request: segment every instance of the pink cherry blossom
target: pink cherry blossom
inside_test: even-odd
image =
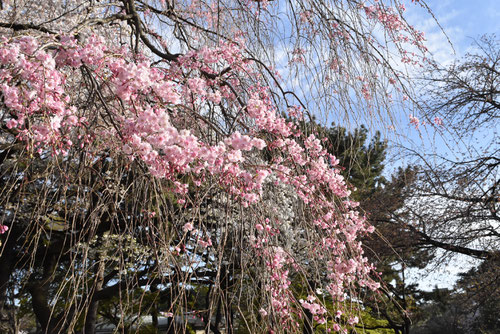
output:
[[[0,224],[0,234],[3,234],[8,231],[9,227],[8,229],[8,226]]]

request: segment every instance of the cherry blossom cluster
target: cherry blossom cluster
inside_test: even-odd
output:
[[[400,13],[406,10],[405,6],[401,4],[398,10],[393,7],[389,7],[381,3],[375,2],[374,4],[366,5],[362,5],[367,17],[381,24],[388,33],[394,38],[395,42],[410,43],[416,46],[422,51],[426,52],[428,50],[423,43],[425,40],[424,33],[408,25],[403,19]],[[401,60],[404,62],[406,58],[410,59],[406,56]],[[416,56],[413,52],[414,58]],[[404,53],[407,50],[403,50]]]
[[[269,89],[256,81],[257,72],[253,71],[236,44],[222,44],[212,49],[202,48],[179,57],[177,61],[161,66],[153,66],[154,60],[124,48],[107,47],[101,37],[92,34],[84,43],[72,37],[44,38],[23,37],[4,39],[0,42],[1,91],[5,108],[4,123],[34,154],[64,156],[70,150],[84,149],[95,156],[105,150],[112,150],[132,161],[136,161],[146,166],[153,177],[168,181],[179,205],[183,205],[189,196],[189,184],[180,180],[187,175],[196,187],[202,187],[208,179],[217,179],[219,188],[245,207],[261,206],[266,179],[272,175],[276,184],[286,185],[304,205],[313,219],[302,222],[301,228],[309,228],[317,241],[308,245],[307,255],[327,263],[325,289],[337,301],[345,301],[348,287],[355,285],[376,289],[376,284],[368,277],[372,269],[364,256],[357,237],[370,231],[363,218],[355,210],[356,204],[347,199],[350,193],[336,166],[338,161],[326,151],[317,137],[303,135],[296,124],[282,117],[272,99]],[[291,288],[290,271],[300,272],[307,261],[279,244],[280,229],[285,222],[268,219],[254,227],[259,237],[251,250],[263,258],[267,272],[265,288],[271,298],[261,311],[279,320],[276,325],[299,329],[295,315],[300,315],[304,309],[312,313],[319,324],[335,321],[326,315],[325,306],[315,300],[313,290],[307,302],[298,302]],[[193,237],[197,246],[206,249],[212,247],[211,237],[187,222],[181,229]],[[230,114],[237,125],[227,132],[228,119],[222,121],[223,112]],[[93,96],[92,104],[84,108],[80,95]],[[208,110],[218,115],[221,121],[207,120]],[[267,160],[261,158],[263,151],[272,156]],[[252,83],[247,86],[242,85],[243,80]],[[299,109],[293,108],[294,114],[299,115]]]

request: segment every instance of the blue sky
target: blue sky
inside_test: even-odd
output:
[[[458,56],[464,55],[474,39],[486,33],[500,33],[500,0],[430,0],[426,2],[437,20],[451,41]],[[450,60],[455,56],[444,35],[435,21],[428,13],[426,9],[421,8],[418,4],[413,6],[408,0],[407,11],[407,15],[409,22],[415,25],[417,29],[424,31],[428,40],[427,44],[430,50],[438,60],[443,61]]]
[[[446,65],[463,56],[472,49],[472,44],[484,34],[496,34],[500,36],[500,0],[431,0],[425,1],[434,15],[429,14],[428,10],[408,0],[405,3],[407,8],[406,17],[409,23],[419,30],[424,32],[427,40],[426,44],[435,60],[441,64]],[[419,132],[409,124],[408,114],[412,113],[410,109],[398,115],[401,127],[397,132],[395,141],[405,146],[424,147],[429,150],[450,151],[445,148],[450,144],[451,139],[448,133],[443,137],[433,131],[432,127],[421,128]],[[491,140],[491,133],[477,134],[479,141]],[[413,114],[419,117],[419,111],[415,110]],[[452,148],[457,148],[457,143],[453,142]],[[460,143],[460,145],[468,145],[472,143]]]
[[[442,64],[448,64],[455,59],[464,56],[470,48],[474,40],[485,34],[496,34],[500,36],[500,0],[432,0],[426,2],[446,34],[446,36],[436,22],[425,9],[408,1],[407,10],[407,20],[419,30],[424,31],[427,39],[427,46],[436,60]],[[458,273],[466,270],[477,263],[466,256],[455,256],[445,267],[437,261],[435,266],[430,266],[427,273],[416,270],[410,273],[410,280],[419,283],[419,287],[430,291],[434,286],[445,287],[451,287],[456,279]],[[407,133],[406,140],[413,141],[415,146],[423,145],[430,150],[441,151],[446,150],[445,145],[448,138],[435,136],[431,133],[423,133],[419,135],[414,129]],[[481,133],[483,140],[491,140],[490,136]],[[448,37],[453,45],[453,49],[446,38]]]

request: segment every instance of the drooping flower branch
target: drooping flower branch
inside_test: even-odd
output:
[[[307,322],[344,332],[359,321],[348,304],[356,305],[359,289],[378,289],[378,284],[370,277],[373,269],[364,255],[359,236],[373,231],[350,199],[350,191],[339,171],[337,159],[323,147],[321,140],[301,126],[309,109],[289,103],[286,96],[293,95],[300,105],[300,98],[282,87],[278,75],[257,56],[262,40],[255,41],[251,23],[242,19],[253,18],[256,25],[265,23],[273,9],[267,1],[247,1],[239,12],[226,3],[207,4],[197,1],[177,5],[170,2],[123,1],[121,8],[106,3],[104,12],[88,6],[89,18],[79,8],[66,14],[76,16],[75,31],[47,34],[46,27],[30,35],[33,26],[15,26],[24,32],[17,36],[4,36],[0,43],[0,74],[4,136],[14,143],[23,143],[23,154],[31,160],[42,161],[57,170],[53,180],[38,182],[51,190],[83,187],[64,176],[55,176],[61,170],[71,170],[78,183],[96,173],[103,183],[114,174],[116,183],[96,190],[86,185],[79,195],[54,199],[59,206],[72,206],[75,222],[79,213],[85,220],[69,234],[81,237],[77,246],[98,244],[100,230],[134,234],[156,257],[150,273],[146,269],[149,260],[143,255],[133,275],[149,275],[152,282],[162,275],[161,284],[185,296],[189,287],[208,280],[209,291],[228,305],[228,296],[239,296],[238,306],[245,304],[245,312],[240,309],[241,323],[256,331],[300,332]],[[412,32],[394,11],[378,5],[350,8],[361,12],[358,22],[340,21],[341,5],[332,15],[330,42],[336,45],[360,38],[355,29],[366,19],[376,21],[394,33]],[[313,40],[325,37],[312,28],[319,18],[317,8],[311,3],[311,9],[302,11],[299,26]],[[375,90],[366,70],[358,81],[362,84],[359,92],[370,104]],[[328,70],[351,80],[342,55],[327,64]],[[292,53],[292,63],[307,65],[312,56],[308,49],[297,48]],[[173,296],[168,315],[187,313],[188,302]],[[139,192],[145,201],[134,199],[135,177],[147,180]],[[0,225],[0,234],[17,227],[14,218],[8,225]],[[122,31],[134,41],[128,45],[119,43]],[[204,317],[207,327],[216,310],[209,308]],[[40,207],[38,216],[46,216],[54,208]],[[101,176],[94,166],[99,164],[108,166]],[[178,54],[170,50],[176,47],[168,39],[173,36],[177,41]],[[86,314],[84,302],[73,307]],[[225,315],[228,327],[233,312],[226,310]],[[105,225],[95,212],[113,222]],[[119,275],[131,274],[129,265]],[[381,65],[379,55],[370,60]],[[96,223],[91,229],[86,220]],[[363,69],[353,64],[355,72]],[[161,34],[160,26],[168,31]]]

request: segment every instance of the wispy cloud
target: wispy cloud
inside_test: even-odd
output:
[[[427,45],[435,60],[443,65],[449,64],[454,59],[462,56],[469,51],[473,40],[484,34],[493,33],[500,33],[500,5],[498,0],[484,0],[477,2],[466,0],[428,0],[427,3],[433,14],[435,19],[430,16],[427,10],[417,5],[413,6],[408,6],[408,21],[418,29],[425,32],[427,40]],[[452,47],[449,42],[451,40]]]

